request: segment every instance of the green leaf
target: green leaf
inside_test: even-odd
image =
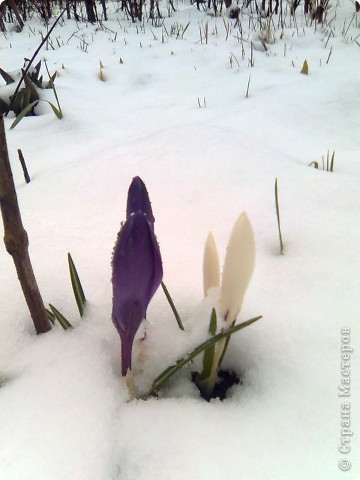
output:
[[[178,360],[175,365],[170,366],[155,379],[147,395],[148,396],[152,395],[156,395],[159,389],[179,370],[185,365],[191,361],[194,357],[198,355],[204,351],[210,346],[214,344],[218,341],[231,335],[242,329],[247,327],[258,320],[262,318],[262,316],[259,316],[232,327],[227,330],[220,333],[209,339],[197,347],[189,354],[183,358]]]
[[[36,75],[37,78],[39,75],[40,70],[41,66],[41,59],[36,65],[34,68]]]
[[[203,365],[203,370],[201,374],[196,377],[196,382],[201,381],[205,379],[210,375],[212,367],[214,356],[215,348],[215,344],[211,344],[204,352]],[[209,332],[213,337],[216,333],[217,325],[217,317],[215,308],[213,308],[210,319]]]
[[[22,105],[22,109],[26,108],[31,102],[30,103],[31,95],[31,90],[28,88],[26,88],[24,94]]]
[[[49,81],[50,81],[52,88],[53,88],[54,83],[57,76],[57,72],[55,71],[53,75],[51,76]]]
[[[5,71],[1,68],[0,69],[0,74],[3,78],[7,85],[8,85],[15,82],[15,80]]]
[[[47,100],[43,100],[49,104],[57,118],[60,120],[63,118],[63,115],[61,111],[56,108],[54,104]]]
[[[38,78],[36,74],[34,72],[30,74],[29,73],[29,77],[33,84],[40,88],[43,88],[42,83],[42,79],[43,77]]]
[[[217,324],[217,317],[215,308],[213,308],[212,311],[210,319],[209,329],[209,333],[214,336],[216,334]]]
[[[217,366],[219,370],[221,366],[221,365],[226,353],[231,337],[231,335],[230,335],[226,338],[224,348],[223,350]],[[235,319],[230,326],[231,327],[233,327],[235,325],[236,319]]]
[[[38,102],[38,100],[35,101],[31,103],[25,108],[20,112],[12,124],[11,123],[10,129],[12,129],[16,127],[17,125],[23,118],[25,116],[32,110],[32,108],[36,106]]]
[[[32,101],[39,100],[39,95],[31,80],[26,73],[24,76],[24,81],[27,88],[31,93],[31,99]]]
[[[10,108],[14,111],[15,115],[19,115],[22,109],[23,99],[25,91],[25,89],[23,88],[19,90],[15,96],[14,95],[10,96],[10,99],[11,103]]]
[[[49,310],[45,308],[46,313],[49,320],[52,324],[55,324],[56,317],[55,316],[52,312],[52,311]]]
[[[54,107],[54,105],[49,102],[48,102],[52,108],[56,116],[57,116],[60,120],[63,116],[62,112],[57,93],[54,82],[54,80],[56,76],[56,71],[53,76],[52,78],[50,75],[49,70],[46,62],[45,60],[45,65],[47,73],[49,77],[49,84],[51,87],[53,91],[57,104],[58,108]]]
[[[170,294],[164,282],[161,282],[161,286],[168,302],[172,310],[176,320],[180,329],[184,331],[185,329],[180,317],[178,313],[174,303]]]
[[[69,321],[56,309],[53,305],[49,304],[51,311],[56,319],[60,324],[64,330],[66,330],[70,328],[73,328]]]
[[[82,317],[84,312],[84,308],[86,303],[86,299],[84,293],[78,274],[70,253],[68,253],[68,261],[71,280],[73,291],[80,315]]]

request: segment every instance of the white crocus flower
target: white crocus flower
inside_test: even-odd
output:
[[[255,240],[250,222],[245,212],[243,212],[234,225],[229,241],[224,263],[220,293],[220,314],[224,321],[222,325],[222,329],[228,329],[235,321],[241,309],[243,302],[245,293],[250,281],[255,262]],[[205,245],[203,271],[204,292],[205,297],[210,287],[218,287],[220,283],[219,272],[219,259],[215,242],[210,232]],[[217,341],[212,362],[211,371],[208,377],[200,381],[198,385],[205,397],[210,397],[217,379],[217,375],[226,344],[226,339]]]

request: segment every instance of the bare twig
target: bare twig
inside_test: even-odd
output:
[[[23,226],[16,193],[9,159],[6,141],[3,114],[0,117],[0,203],[2,216],[4,227],[4,241],[6,249],[13,259],[24,296],[27,304],[37,333],[46,333],[51,327],[37,284],[32,267],[28,251],[28,236]]]

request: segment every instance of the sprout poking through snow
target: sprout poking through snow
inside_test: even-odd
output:
[[[139,177],[135,177],[129,189],[127,207],[127,219],[119,233],[113,254],[112,265],[113,301],[112,319],[121,339],[122,363],[122,375],[125,376],[131,367],[132,348],[135,335],[146,314],[147,307],[152,297],[161,283],[163,272],[160,252],[153,228],[154,219],[147,191],[144,184]]]

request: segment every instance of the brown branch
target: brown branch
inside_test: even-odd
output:
[[[12,256],[24,296],[27,304],[37,333],[46,333],[51,327],[37,284],[32,267],[28,251],[28,236],[23,226],[16,193],[10,164],[8,154],[5,132],[3,115],[0,115],[0,203],[2,216],[4,227],[4,241],[7,252]]]

